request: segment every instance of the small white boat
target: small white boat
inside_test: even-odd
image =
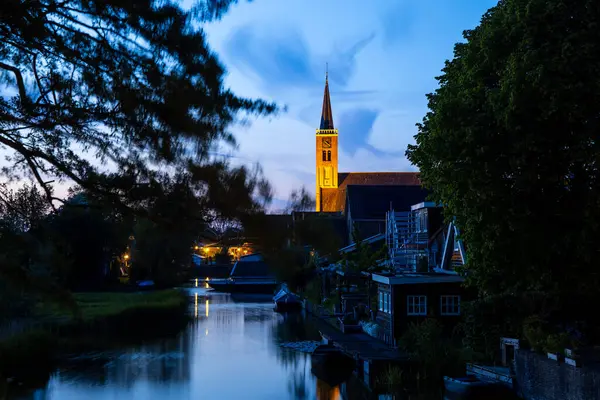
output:
[[[484,387],[492,385],[488,382],[483,381],[473,376],[468,376],[455,378],[446,376],[444,376],[444,385],[446,394],[452,393],[453,394],[462,396],[467,395],[478,389]]]
[[[301,309],[303,303],[301,298],[297,295],[289,291],[286,285],[284,284],[279,291],[273,298],[275,305],[275,311],[280,312],[295,311]]]

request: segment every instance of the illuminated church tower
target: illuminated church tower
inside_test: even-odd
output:
[[[328,81],[328,76],[326,73],[326,78],[320,126],[316,131],[316,212],[321,211],[323,189],[334,189],[338,188],[338,131],[334,127]]]

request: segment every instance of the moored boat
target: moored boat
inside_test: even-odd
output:
[[[303,304],[302,299],[297,295],[289,291],[286,285],[284,284],[279,291],[273,298],[275,305],[275,312],[282,312],[297,311],[301,309]]]
[[[450,394],[450,393],[461,396],[467,395],[471,392],[476,388],[487,386],[490,386],[490,383],[482,381],[473,376],[457,377],[452,377],[444,376],[444,384],[446,395]]]

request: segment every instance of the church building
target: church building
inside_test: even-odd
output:
[[[385,231],[385,213],[392,209],[399,211],[409,210],[412,205],[423,202],[428,192],[421,187],[418,172],[338,172],[338,161],[339,157],[338,148],[340,138],[337,130],[334,125],[328,80],[326,76],[321,118],[319,127],[316,131],[316,211],[323,213],[341,213],[345,215],[348,222],[348,231],[350,235],[354,226],[359,226],[363,237]]]

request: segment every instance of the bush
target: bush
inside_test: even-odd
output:
[[[565,348],[569,347],[571,343],[569,337],[566,333],[559,333],[557,334],[551,334],[547,336],[544,348],[544,351],[550,353],[559,353],[563,354]]]
[[[546,340],[548,336],[548,330],[546,322],[538,315],[534,315],[525,319],[523,326],[523,334],[528,343],[532,350],[539,352],[543,350],[546,346]]]
[[[547,315],[556,305],[554,299],[542,293],[524,293],[519,295],[490,296],[465,303],[462,307],[463,320],[461,325],[464,335],[464,345],[472,349],[475,353],[480,354],[490,363],[498,357],[499,337],[511,337],[520,338],[527,337],[524,332],[527,318],[533,315]]]
[[[411,355],[419,364],[419,376],[425,379],[439,379],[446,374],[454,375],[463,371],[465,358],[468,354],[456,343],[449,337],[444,334],[444,327],[437,319],[429,318],[420,323],[411,323],[406,331],[400,340],[400,347]]]

